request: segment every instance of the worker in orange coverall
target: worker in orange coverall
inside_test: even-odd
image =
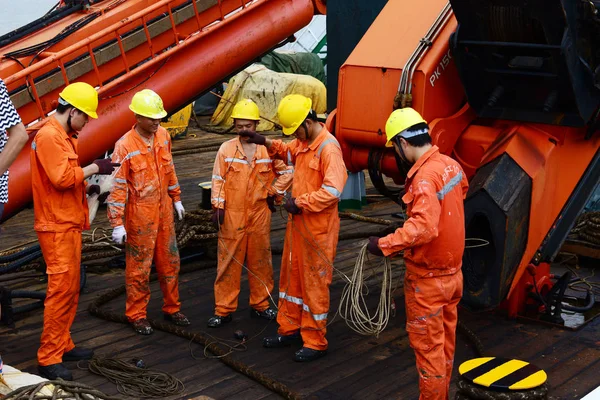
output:
[[[94,174],[111,174],[115,166],[110,159],[97,160],[84,168],[80,166],[78,152],[78,134],[88,122],[88,117],[97,118],[98,95],[95,89],[87,83],[78,82],[68,85],[60,94],[56,112],[37,133],[32,143],[30,157],[34,210],[34,228],[37,234],[46,266],[48,284],[44,307],[44,322],[38,354],[39,374],[48,379],[72,380],[72,374],[61,362],[89,359],[94,355],[92,350],[75,346],[69,332],[76,314],[80,289],[80,268],[82,241],[82,230],[89,229],[88,207],[86,197],[93,185],[87,188],[85,179]]]
[[[276,318],[277,312],[270,307],[269,298],[274,286],[272,260],[270,244],[271,213],[276,210],[275,204],[280,201],[291,183],[293,167],[288,167],[282,160],[271,160],[266,147],[248,142],[246,137],[240,136],[222,144],[217,154],[214,165],[211,191],[215,225],[220,228],[218,248],[218,262],[217,275],[214,286],[216,307],[214,316],[209,319],[208,326],[214,328],[219,327],[232,320],[231,314],[237,309],[242,268],[245,261],[249,271],[248,278],[250,289],[251,316],[272,320]],[[241,135],[247,132],[255,132],[260,118],[259,108],[252,100],[244,99],[235,105],[232,114],[236,132]]]
[[[174,208],[181,221],[185,212],[180,199],[181,191],[175,171],[171,149],[171,140],[167,130],[160,126],[160,121],[167,115],[160,96],[151,90],[145,89],[135,94],[129,107],[135,114],[136,122],[133,128],[117,141],[112,159],[122,164],[115,176],[115,184],[108,201],[108,217],[113,228],[112,239],[119,244],[126,242],[126,316],[137,334],[152,335],[153,330],[147,319],[146,309],[150,298],[149,281],[151,266],[154,260],[163,297],[163,315],[166,320],[180,326],[190,325],[189,319],[180,311],[178,280],[180,261],[176,240],[174,220]]]
[[[278,335],[263,338],[263,346],[269,348],[288,346],[295,342],[303,342],[303,347],[295,353],[294,360],[300,362],[311,361],[326,355],[328,344],[325,335],[330,301],[329,294],[340,224],[338,212],[338,203],[348,177],[339,143],[318,120],[310,99],[300,95],[292,94],[281,100],[278,110],[278,117],[285,135],[295,135],[296,139],[286,144],[279,140],[270,140],[254,132],[246,132],[249,142],[266,145],[270,155],[293,163],[295,167],[292,194],[283,206],[289,214],[283,253],[279,287]]]
[[[404,108],[393,111],[386,124],[387,147],[393,146],[399,158],[410,166],[405,183],[406,191],[402,199],[407,206],[408,219],[396,232],[382,238],[370,237],[368,249],[372,254],[383,256],[394,256],[403,250],[406,270],[404,287],[407,319],[407,330],[411,347],[414,349],[419,376],[420,399],[435,400],[447,400],[453,366],[457,320],[457,306],[463,293],[462,259],[465,241],[464,198],[469,187],[466,177],[458,162],[440,153],[438,147],[431,144],[428,125],[422,117],[413,108]]]

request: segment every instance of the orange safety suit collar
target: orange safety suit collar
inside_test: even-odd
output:
[[[410,169],[407,174],[407,180],[412,178],[423,165],[426,161],[430,159],[435,153],[439,153],[439,148],[435,145],[434,145],[425,153],[424,153]]]

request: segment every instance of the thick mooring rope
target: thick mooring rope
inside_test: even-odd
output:
[[[460,377],[457,382],[458,391],[456,394],[455,400],[538,400],[547,399],[548,391],[548,385],[546,383],[539,387],[528,390],[504,392],[488,390],[489,389],[472,383]]]
[[[597,246],[600,246],[600,211],[592,212],[585,213],[579,216],[575,225],[570,234],[570,238],[584,241]]]
[[[227,352],[217,345],[214,340],[208,337],[202,332],[196,332],[179,327],[161,320],[152,319],[148,319],[151,326],[155,329],[170,333],[202,345],[209,351],[219,358],[219,360],[234,370],[261,384],[266,388],[280,395],[286,399],[295,400],[301,396],[284,384],[275,380],[256,370],[246,364],[233,359]],[[110,301],[124,294],[126,290],[125,284],[107,292],[97,298],[89,307],[89,312],[93,315],[109,321],[128,324],[125,315],[103,310],[101,307]],[[202,269],[215,268],[214,263],[210,262],[198,263],[192,266],[182,266],[180,275]],[[154,273],[149,280],[153,281],[157,279]]]
[[[45,399],[50,400],[70,400],[74,399],[79,400],[123,400],[123,398],[118,396],[110,396],[90,386],[77,382],[57,380],[45,381],[35,384],[19,388],[5,395],[2,400],[30,400],[32,399],[39,400]],[[45,388],[52,391],[52,395],[45,395],[40,392]],[[49,386],[53,386],[51,390]]]

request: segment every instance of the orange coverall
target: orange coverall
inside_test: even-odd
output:
[[[32,142],[30,156],[34,209],[34,224],[47,268],[48,282],[44,313],[44,324],[38,356],[39,365],[44,366],[61,363],[63,354],[73,349],[75,346],[70,335],[70,329],[76,314],[80,287],[80,268],[82,237],[81,231],[89,228],[89,223],[84,174],[78,160],[77,135],[73,133],[67,134],[58,121],[53,117],[41,128]]]
[[[268,195],[282,196],[291,184],[293,168],[288,168],[282,160],[271,160],[265,146],[258,145],[253,160],[249,161],[244,152],[239,138],[234,138],[222,144],[215,160],[212,179],[211,200],[213,207],[225,209],[225,217],[219,233],[217,277],[214,284],[215,296],[215,315],[226,316],[237,310],[242,265],[247,260],[247,268],[252,272],[248,274],[250,290],[250,306],[258,311],[263,311],[269,308],[269,294],[273,289],[273,272],[270,242],[271,214],[266,201]]]
[[[180,259],[176,241],[173,202],[180,201],[181,190],[175,172],[171,150],[171,140],[167,130],[160,126],[155,134],[152,148],[148,147],[134,128],[117,141],[112,158],[113,162],[122,164],[115,176],[115,183],[108,200],[108,218],[113,227],[124,225],[127,233],[126,250],[126,315],[129,321],[133,322],[146,317],[146,308],[150,298],[149,278],[152,263],[154,259],[164,302],[162,309],[164,313],[171,314],[180,311],[178,284],[178,275],[180,267]]]
[[[454,359],[458,304],[462,296],[463,282],[461,269],[465,238],[464,205],[463,201],[468,189],[468,182],[460,165],[450,157],[440,154],[437,146],[433,146],[412,167],[408,172],[405,186],[407,190],[402,199],[407,206],[408,221],[394,233],[379,240],[379,247],[386,256],[394,255],[403,250],[406,270],[404,287],[409,341],[415,353],[418,373],[420,377],[420,399],[435,400],[447,400]]]
[[[292,194],[303,213],[296,215],[289,214],[283,253],[279,287],[279,308],[277,320],[280,326],[277,332],[281,335],[290,335],[300,330],[305,347],[317,350],[326,350],[328,345],[325,335],[330,302],[329,289],[332,280],[333,264],[336,253],[340,223],[338,212],[338,203],[348,177],[339,143],[324,127],[311,145],[296,139],[287,144],[279,140],[274,140],[269,150],[269,154],[280,159],[291,161],[295,167]]]

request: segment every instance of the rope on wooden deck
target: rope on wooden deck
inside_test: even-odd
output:
[[[269,377],[246,364],[233,359],[227,352],[217,345],[202,332],[188,330],[178,326],[156,319],[148,319],[151,326],[156,330],[160,330],[186,339],[204,346],[209,351],[219,358],[219,360],[234,370],[259,383],[269,390],[280,395],[286,399],[293,400],[301,399],[300,395],[284,384]],[[126,316],[122,314],[107,311],[102,309],[103,305],[123,294],[127,291],[124,285],[109,291],[98,297],[95,301],[91,303],[88,310],[93,315],[109,321],[128,324]],[[205,262],[187,266],[181,266],[180,275],[202,269],[211,268],[215,267],[214,262]],[[154,273],[149,280],[154,281],[158,278]]]
[[[80,400],[124,400],[119,396],[110,396],[90,386],[77,382],[58,380],[46,381],[35,384],[19,388],[5,395],[2,400],[28,400],[32,399],[39,400],[45,399],[50,400],[69,400],[73,399]],[[47,395],[42,393],[43,388],[53,391],[51,395]]]
[[[546,383],[539,387],[528,390],[505,392],[493,391],[489,389],[472,383],[460,377],[457,382],[457,386],[458,390],[455,397],[455,400],[537,400],[548,399],[548,384]]]
[[[105,377],[117,385],[117,388],[120,393],[126,396],[143,399],[152,398],[164,398],[182,393],[185,389],[183,382],[172,375],[165,372],[137,366],[130,360],[120,358],[104,357],[94,356],[89,362],[88,367],[89,371],[95,374]]]
[[[577,220],[573,229],[571,230],[570,237],[584,241],[594,245],[600,246],[600,210],[595,212],[589,212],[580,215]]]

